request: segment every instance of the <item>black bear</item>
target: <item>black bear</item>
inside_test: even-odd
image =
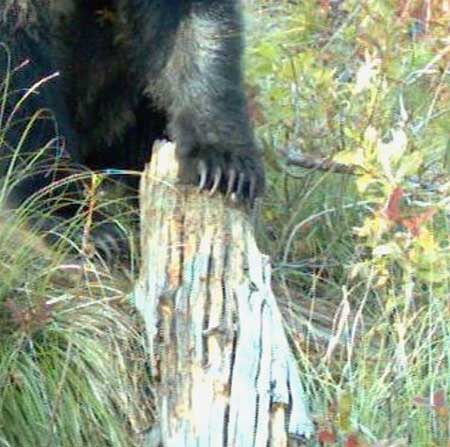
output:
[[[178,157],[189,170],[197,170],[201,188],[220,191],[251,201],[262,192],[264,185],[264,170],[249,121],[241,73],[242,34],[241,23],[241,6],[239,0],[0,0],[0,41],[5,44],[0,58],[1,70],[10,73],[1,80],[3,91],[9,82],[13,86],[5,97],[2,113],[5,117],[0,144],[2,159],[0,167],[4,176],[13,158],[17,169],[22,160],[39,152],[39,172],[29,173],[13,189],[14,202],[19,203],[38,190],[47,187],[55,178],[51,171],[63,158],[69,158],[71,163],[93,169],[141,170],[154,140],[167,135],[177,143]]]

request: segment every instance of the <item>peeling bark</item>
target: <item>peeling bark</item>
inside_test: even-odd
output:
[[[302,388],[295,360],[290,350],[283,330],[281,316],[270,286],[271,269],[268,257],[260,253],[254,240],[253,229],[245,212],[219,194],[212,196],[193,187],[179,184],[180,172],[176,161],[174,144],[160,143],[154,147],[151,164],[144,173],[141,183],[141,244],[143,263],[136,291],[136,303],[145,320],[148,335],[150,359],[159,418],[161,443],[164,447],[253,447],[268,446],[279,447],[295,445],[312,434],[313,427],[306,408],[306,397]]]

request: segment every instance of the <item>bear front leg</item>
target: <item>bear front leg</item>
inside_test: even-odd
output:
[[[242,81],[241,64],[242,47],[241,24],[238,2],[208,0],[193,2],[174,2],[188,6],[173,9],[172,14],[178,13],[179,17],[172,29],[166,27],[170,34],[161,45],[159,56],[164,64],[155,61],[155,66],[161,66],[161,70],[156,77],[148,76],[150,80],[147,90],[168,114],[169,133],[176,142],[179,158],[188,170],[197,170],[200,189],[208,189],[213,193],[218,190],[234,197],[253,202],[254,198],[262,193],[264,188],[264,170],[260,154],[256,146],[248,115],[246,100]]]

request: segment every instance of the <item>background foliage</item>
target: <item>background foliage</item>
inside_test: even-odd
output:
[[[365,446],[447,446],[450,438],[448,406],[450,382],[449,220],[450,92],[450,5],[444,1],[366,1],[253,2],[250,6],[253,30],[248,66],[254,98],[252,109],[270,168],[270,189],[265,201],[261,239],[266,251],[272,255],[280,300],[312,401],[318,429],[316,442],[326,445]],[[322,171],[320,163],[309,163],[309,169],[299,167],[309,160],[327,162],[328,169]]]

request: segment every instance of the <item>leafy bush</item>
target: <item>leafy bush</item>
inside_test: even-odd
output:
[[[366,446],[447,445],[449,437],[450,335],[449,315],[450,277],[449,222],[450,200],[449,152],[450,144],[449,95],[450,43],[448,36],[449,13],[443,2],[311,1],[296,2],[265,2],[252,5],[251,21],[254,35],[248,57],[253,96],[252,110],[270,167],[270,189],[263,207],[262,243],[273,256],[278,291],[312,402],[319,430],[316,441],[324,445]],[[296,167],[300,158],[310,160],[309,165],[323,168],[308,169]]]

